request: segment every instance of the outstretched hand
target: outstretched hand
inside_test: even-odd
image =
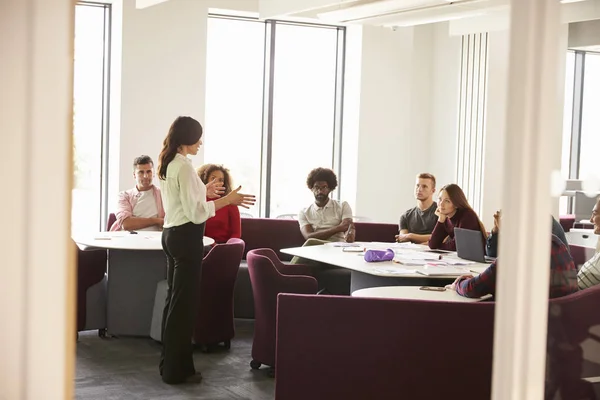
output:
[[[229,193],[226,197],[229,201],[229,204],[233,205],[240,206],[247,209],[255,204],[256,200],[255,196],[253,195],[239,193],[241,186]]]
[[[206,184],[207,197],[210,199],[220,198],[224,193],[225,192],[225,188],[223,182],[220,182],[215,179],[213,179],[213,180]]]

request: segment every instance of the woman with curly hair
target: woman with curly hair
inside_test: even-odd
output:
[[[428,243],[431,249],[439,249],[456,251],[456,245],[454,235],[454,228],[460,228],[478,231],[482,232],[482,246],[484,246],[487,238],[487,233],[483,224],[468,202],[462,189],[457,184],[450,184],[443,187],[440,191],[438,203],[438,207],[435,213],[439,218],[435,226]]]
[[[216,243],[226,243],[230,238],[241,238],[241,224],[240,213],[238,207],[234,205],[228,205],[216,211],[215,216],[206,221],[205,230],[205,235],[214,239]],[[204,184],[215,181],[222,184],[225,191],[224,195],[230,194],[232,187],[232,180],[228,169],[221,165],[211,164],[205,164],[197,169],[198,175]]]

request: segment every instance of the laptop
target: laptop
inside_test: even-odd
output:
[[[455,242],[456,243],[457,255],[460,258],[481,263],[486,263],[494,261],[495,259],[490,257],[486,257],[484,253],[484,245],[482,233],[478,231],[460,228],[454,228]]]

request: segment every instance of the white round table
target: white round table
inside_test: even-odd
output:
[[[112,335],[149,336],[150,332],[155,295],[158,282],[166,279],[167,273],[166,257],[162,249],[161,241],[162,231],[137,231],[136,235],[125,231],[102,232],[86,235],[79,235],[73,238],[81,250],[87,251],[100,250],[107,250],[108,262],[108,272],[106,310],[107,332]],[[205,236],[201,245],[205,247],[212,245],[215,241],[211,238]]]
[[[158,231],[137,231],[135,235],[127,231],[116,231],[112,232],[101,232],[89,235],[80,235],[72,239],[85,251],[88,247],[95,248],[121,250],[162,250],[161,240],[162,232]],[[204,236],[203,241],[203,246],[210,246],[215,243],[214,239]]]
[[[479,298],[475,299],[471,298],[467,298],[459,295],[453,290],[437,291],[425,290],[421,290],[419,286],[384,286],[382,287],[376,287],[357,290],[352,293],[353,298],[354,297],[389,298],[434,301],[461,302],[469,303],[482,301],[490,297]]]

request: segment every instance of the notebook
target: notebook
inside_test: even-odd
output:
[[[460,258],[477,262],[484,263],[493,261],[493,258],[486,257],[484,253],[483,238],[482,234],[480,231],[458,228],[454,228],[455,242],[456,243],[457,255]]]

